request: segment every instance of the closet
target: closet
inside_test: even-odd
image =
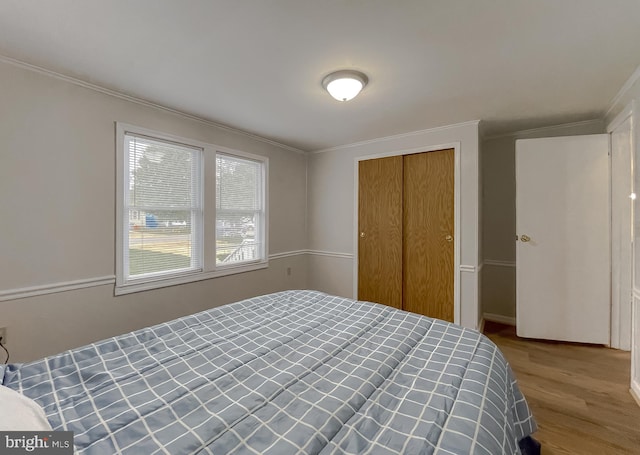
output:
[[[449,321],[454,321],[454,149],[443,150],[359,161],[358,174],[358,298]]]

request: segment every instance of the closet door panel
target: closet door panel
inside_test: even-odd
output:
[[[450,149],[404,156],[403,203],[403,253],[404,259],[403,282],[403,306],[405,310],[453,322],[454,316],[454,150]]]
[[[402,238],[403,160],[401,155],[392,157],[360,161],[359,166],[358,218],[359,222],[358,251],[358,299],[381,303],[402,309]]]

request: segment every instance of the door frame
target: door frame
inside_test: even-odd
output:
[[[454,324],[461,324],[460,288],[462,267],[468,268],[470,266],[461,266],[460,261],[461,257],[460,230],[461,206],[461,162],[460,158],[461,142],[452,142],[442,144],[425,146],[382,153],[355,157],[354,162],[354,210],[353,237],[354,249],[353,272],[353,298],[357,300],[358,296],[358,273],[359,253],[358,249],[359,207],[359,161],[396,156],[402,156],[412,154],[450,149],[454,149]]]
[[[610,346],[617,349],[630,350],[632,346],[632,309],[636,284],[634,270],[634,225],[635,227],[633,204],[629,204],[632,240],[627,246],[631,264],[618,264],[623,269],[621,273],[628,273],[631,277],[631,286],[629,300],[623,303],[613,298],[614,294],[614,287],[619,287],[620,283],[615,280],[612,272],[611,289],[611,309]],[[607,125],[606,130],[610,137],[621,126],[630,119],[630,159],[629,163],[631,187],[632,193],[638,192],[634,180],[634,152],[636,147],[635,124],[636,110],[635,103],[631,102]],[[612,177],[614,164],[614,158],[610,139],[610,161],[609,165],[610,177],[610,197],[613,197],[613,187],[616,183]],[[611,247],[618,241],[617,230],[613,229],[616,222],[613,218],[613,201],[611,201],[611,230]],[[626,320],[630,324],[629,330],[621,330],[620,324]],[[613,262],[611,265],[613,273]]]

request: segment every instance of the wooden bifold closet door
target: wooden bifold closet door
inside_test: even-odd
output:
[[[359,228],[358,259],[358,299],[386,304],[397,308],[453,322],[454,315],[454,149],[359,161],[359,197],[358,224]]]
[[[358,211],[359,227],[358,270],[358,299],[381,303],[402,309],[403,265],[402,231],[403,189],[403,160],[401,155],[392,157],[361,161],[359,165],[359,200]]]

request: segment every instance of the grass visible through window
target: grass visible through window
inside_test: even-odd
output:
[[[159,272],[174,269],[189,268],[191,263],[190,257],[183,255],[170,253],[166,253],[148,250],[136,249],[129,249],[129,272],[130,276],[140,275],[141,274]]]
[[[149,240],[150,237],[147,233],[147,244],[143,247],[129,248],[129,276],[135,277],[137,275],[182,269],[190,267],[191,261],[189,254],[190,248],[188,241],[167,243],[155,243]],[[242,244],[241,239],[239,238],[231,241],[217,240],[217,263],[221,263],[234,251]],[[186,254],[180,254],[176,252],[183,252]]]

